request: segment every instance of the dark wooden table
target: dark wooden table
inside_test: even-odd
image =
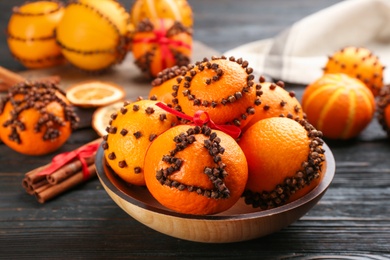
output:
[[[39,204],[33,197],[26,194],[20,183],[26,172],[49,162],[54,154],[37,157],[21,155],[0,143],[0,259],[43,258],[58,258],[107,259],[118,258],[141,259],[198,259],[384,259],[390,259],[390,142],[375,120],[358,138],[347,142],[327,141],[336,159],[336,175],[328,191],[319,203],[297,222],[279,232],[254,240],[230,244],[207,244],[184,241],[161,234],[139,223],[124,212],[109,198],[97,178],[76,188],[45,204]],[[274,1],[256,0],[226,0],[222,1],[190,0],[195,14],[195,39],[221,52],[251,41],[272,37],[296,21],[316,11],[334,4],[338,0],[319,0],[315,1],[297,0],[278,0]],[[26,70],[9,55],[4,33],[12,5],[17,5],[25,1],[0,1],[0,65],[15,71]],[[81,145],[96,138],[96,134],[89,126],[73,133],[71,138],[57,153],[75,149]],[[301,95],[304,86],[286,85]],[[133,1],[123,1],[128,9]]]

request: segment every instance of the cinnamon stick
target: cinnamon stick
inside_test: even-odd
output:
[[[72,188],[84,182],[85,181],[84,176],[84,172],[80,171],[75,174],[61,182],[56,185],[53,185],[40,192],[36,192],[35,195],[38,201],[38,202],[43,203]],[[94,163],[88,167],[89,175],[90,173],[90,178],[96,176],[96,172]]]
[[[6,91],[11,87],[18,83],[26,81],[27,79],[23,77],[18,74],[11,71],[5,68],[0,66],[0,91]],[[39,77],[34,80],[41,82],[45,82],[58,84],[60,81],[60,77],[55,75],[53,76],[49,76]]]
[[[82,169],[82,164],[80,160],[74,160],[55,172],[51,174],[46,176],[47,182],[53,185],[58,183],[69,177]],[[85,161],[87,164],[89,166],[94,163],[95,160],[93,155],[92,157],[86,158]]]

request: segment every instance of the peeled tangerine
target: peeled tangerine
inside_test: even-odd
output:
[[[124,8],[119,2],[112,0],[76,0],[69,3],[65,9],[64,15],[57,28],[57,40],[61,47],[62,53],[71,64],[83,70],[90,71],[100,71],[108,68],[115,64],[122,62],[128,51],[128,45],[127,35],[129,15]]]
[[[248,169],[245,155],[233,138],[221,131],[213,130],[206,126],[196,126],[180,125],[172,128],[157,137],[148,150],[145,159],[145,179],[148,190],[156,200],[166,207],[179,213],[201,215],[215,214],[231,208],[240,198],[244,190],[248,176]]]
[[[274,208],[295,200],[303,196],[317,186],[323,175],[321,169],[325,160],[324,153],[322,146],[323,142],[321,138],[322,134],[306,121],[303,119],[294,120],[286,117],[271,117],[259,121],[252,125],[242,136],[239,143],[248,161],[249,176],[244,195],[246,203],[256,208],[267,209]]]
[[[127,102],[116,112],[111,115],[111,121],[107,129],[108,134],[103,137],[103,142],[102,146],[104,150],[104,156],[108,164],[119,177],[128,183],[141,186],[145,185],[144,174],[144,160],[146,152],[149,146],[155,139],[159,135],[168,129],[177,124],[177,117],[166,112],[162,109],[155,105],[158,101],[144,100],[139,100],[133,103]]]
[[[55,1],[37,1],[35,2],[27,2],[21,6],[13,8],[13,12],[8,24],[7,33],[8,36],[7,40],[9,48],[13,56],[23,64],[26,68],[42,68],[56,65],[64,62],[60,47],[56,44],[55,29],[63,15],[64,11],[63,5],[59,2]]]
[[[240,58],[236,59],[233,57],[227,58],[223,56],[219,57],[212,57],[210,60],[206,58],[190,67],[186,74],[177,78],[178,83],[172,86],[174,98],[172,101],[176,110],[181,111],[186,114],[192,116],[199,110],[207,112],[212,120],[217,124],[232,124],[238,127],[243,128],[255,113],[255,107],[261,105],[261,85],[254,83],[253,69],[249,67],[248,62]]]
[[[132,24],[137,26],[139,22],[146,18],[150,19],[167,18],[177,21],[181,22],[184,26],[189,27],[193,27],[193,18],[192,11],[191,7],[186,0],[140,0],[136,0],[133,5],[130,12]]]
[[[63,91],[55,85],[50,83],[28,82],[22,82],[10,88],[8,95],[0,100],[0,139],[8,146],[18,152],[29,155],[43,155],[54,151],[61,147],[67,140],[76,126],[79,120],[74,112],[72,107],[67,100]]]
[[[337,51],[331,56],[329,58],[324,70],[325,73],[343,73],[356,78],[362,81],[372,92],[376,96],[378,95],[380,90],[383,86],[383,72],[385,67],[382,64],[379,58],[372,53],[369,49],[350,46]]]
[[[137,26],[132,41],[132,52],[135,59],[135,63],[147,77],[155,78],[162,70],[175,66],[185,66],[189,64],[192,51],[192,29],[186,27],[180,22],[170,19],[164,19],[143,19]]]
[[[317,129],[323,132],[324,137],[331,139],[349,139],[358,136],[363,129],[371,122],[375,112],[375,101],[374,96],[370,90],[359,80],[342,73],[336,74],[326,74],[306,87],[303,94],[302,101],[303,110],[307,116],[307,120]]]

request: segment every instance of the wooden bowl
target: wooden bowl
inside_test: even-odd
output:
[[[166,208],[157,202],[151,195],[145,187],[141,187],[131,186],[119,179],[106,163],[103,154],[103,149],[100,147],[97,153],[96,162],[97,174],[104,188],[111,198],[126,212],[135,219],[145,225],[155,230],[170,236],[191,241],[210,243],[223,243],[243,241],[252,239],[267,235],[277,231],[289,225],[297,220],[305,214],[319,201],[326,191],[334,176],[335,172],[335,163],[333,155],[328,146],[324,143],[326,162],[323,167],[324,175],[323,179],[319,185],[305,196],[295,201],[273,209],[261,211],[245,204],[242,198],[231,208],[225,212],[214,215],[201,216],[176,213]]]

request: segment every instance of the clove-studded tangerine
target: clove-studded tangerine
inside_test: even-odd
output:
[[[381,90],[377,98],[377,119],[380,124],[382,128],[386,133],[389,138],[390,136],[390,85],[385,85]]]
[[[184,26],[189,27],[193,27],[193,16],[191,7],[186,0],[148,0],[136,0],[132,6],[130,11],[131,19],[132,24],[135,26],[145,18],[149,19],[168,18],[177,21],[181,22]]]
[[[343,73],[356,78],[362,81],[372,92],[376,96],[378,95],[380,90],[383,86],[383,77],[384,67],[380,60],[378,56],[374,55],[372,51],[366,48],[360,47],[349,46],[335,52],[333,55],[329,57],[324,70],[325,73]]]
[[[185,75],[177,77],[177,84],[173,85],[172,88],[174,97],[173,101],[175,109],[192,116],[197,110],[202,110],[208,113],[213,121],[217,124],[231,124],[243,128],[249,121],[255,112],[255,107],[261,105],[261,85],[254,82],[253,68],[249,67],[249,63],[241,58],[237,59],[233,57],[227,58],[224,56],[219,57],[213,56],[210,60],[205,58],[191,66]]]
[[[261,105],[255,107],[255,113],[243,130],[244,131],[258,121],[266,118],[283,116],[288,117],[293,119],[297,118],[301,119],[305,117],[300,103],[296,97],[295,91],[287,91],[284,87],[284,82],[280,81],[274,83],[270,82],[266,82],[264,77],[261,76],[259,79],[261,86]]]
[[[181,76],[185,76],[185,75],[188,70],[188,66],[172,66],[174,67],[167,68],[157,74],[157,76],[151,83],[152,87],[149,93],[149,99],[161,101],[169,105],[173,104],[172,102],[174,90],[172,88],[173,85],[177,84],[177,78]]]
[[[7,42],[12,55],[27,68],[41,68],[48,67],[60,64],[64,62],[64,57],[62,56],[60,47],[56,44],[56,37],[54,32],[56,27],[62,18],[64,12],[64,8],[62,3],[58,1],[37,1],[33,2],[27,2],[20,6],[13,8],[13,12],[8,24],[7,31]]]
[[[114,65],[122,62],[128,51],[128,33],[129,15],[121,4],[114,0],[101,0],[97,1],[91,0],[75,0],[69,2],[65,9],[63,17],[59,23],[56,30],[56,38],[63,54],[68,61],[75,66],[83,70],[95,72],[104,70]]]
[[[244,152],[248,162],[249,173],[248,180],[244,194],[246,203],[256,208],[267,209],[277,207],[297,199],[306,194],[318,185],[322,177],[322,166],[325,161],[322,137],[322,133],[318,131],[304,119],[292,119],[285,117],[272,117],[258,121],[245,132],[239,142],[240,146]]]
[[[145,158],[145,179],[147,188],[154,198],[164,206],[179,213],[201,215],[215,214],[227,210],[237,202],[243,193],[248,177],[247,163],[244,153],[233,138],[221,131],[212,129],[207,126],[198,126],[178,125],[159,135],[149,148]]]
[[[67,140],[71,134],[72,130],[76,127],[79,120],[72,107],[66,98],[65,94],[57,85],[50,83],[30,82],[26,81],[18,84],[9,89],[8,95],[4,97],[0,100],[0,139],[9,147],[20,153],[30,155],[40,155],[47,154],[56,150],[62,146]]]
[[[135,63],[147,77],[155,78],[162,70],[175,66],[185,66],[189,64],[192,51],[192,29],[184,26],[182,23],[171,19],[164,19],[143,19],[137,26],[132,41],[132,52],[135,59]]]
[[[178,120],[175,116],[156,106],[157,101],[145,100],[140,99],[134,102],[125,102],[123,106],[117,111],[111,115],[111,120],[106,130],[107,134],[103,136],[103,142],[102,146],[104,150],[104,155],[108,164],[119,177],[128,183],[141,186],[145,185],[144,174],[144,159],[146,151],[151,143],[155,140],[158,135],[177,124]]]

